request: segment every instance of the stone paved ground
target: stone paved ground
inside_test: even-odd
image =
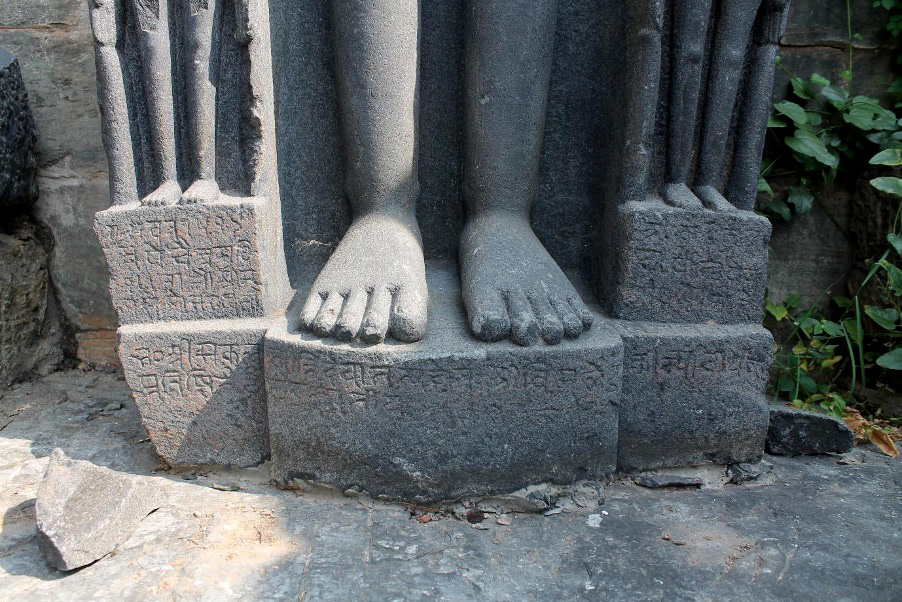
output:
[[[772,478],[753,487],[729,485],[699,490],[648,490],[623,481],[610,485],[604,507],[554,515],[511,515],[511,525],[499,525],[493,517],[479,529],[451,517],[420,524],[404,508],[319,492],[279,491],[268,486],[267,469],[178,473],[162,470],[145,437],[124,383],[112,374],[70,371],[18,386],[0,398],[0,600],[466,600],[882,600],[902,600],[902,464],[862,448],[845,457],[772,459]],[[51,450],[58,446],[73,457],[157,480],[170,496],[165,506],[145,519],[131,538],[112,554],[90,566],[67,575],[47,568],[35,545],[34,495]]]

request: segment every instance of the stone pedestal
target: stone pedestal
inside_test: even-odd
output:
[[[762,317],[762,302],[767,280],[767,257],[771,226],[767,219],[746,211],[718,212],[702,209],[692,211],[674,208],[654,199],[627,203],[612,212],[613,223],[607,225],[610,235],[602,294],[611,317],[624,320],[681,323],[758,324]]]
[[[265,460],[269,454],[261,352],[263,337],[270,323],[263,319],[186,322],[124,326],[119,329],[119,352],[125,374],[148,434],[158,454],[171,465],[211,465],[254,466]]]
[[[763,453],[769,420],[769,410],[764,395],[771,358],[773,340],[769,332],[757,325],[734,326],[659,324],[615,321],[615,325],[624,343],[623,389],[619,420],[618,468],[626,473],[664,467],[696,465],[708,462],[730,463],[758,460]]]
[[[430,300],[428,337],[413,345],[386,344],[370,347],[319,340],[299,332],[293,323],[267,333],[264,356],[273,477],[283,483],[295,478],[325,481],[345,489],[354,486],[388,498],[426,502],[480,493],[508,492],[535,482],[566,482],[607,476],[616,468],[617,402],[620,396],[622,349],[620,339],[601,318],[579,341],[566,341],[558,346],[518,347],[510,343],[480,344],[469,334],[460,301],[455,269],[431,269],[429,273]]]
[[[112,299],[122,324],[177,320],[195,320],[261,317],[283,309],[288,287],[275,269],[277,255],[272,253],[274,244],[266,200],[257,198],[225,198],[217,203],[157,207],[115,206],[96,215],[95,229],[105,253],[110,272]]]
[[[123,326],[119,330],[119,356],[143,421],[158,454],[172,465],[257,465],[269,456],[261,359],[262,340],[273,316],[281,313],[290,292],[284,274],[276,208],[263,198],[224,198],[216,203],[159,207],[117,206],[97,214],[95,227],[110,268],[112,298]]]

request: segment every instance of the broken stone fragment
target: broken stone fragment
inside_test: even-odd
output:
[[[156,482],[148,478],[123,474],[85,461],[69,459],[60,448],[52,453],[45,476],[37,492],[36,511],[39,544],[49,563],[59,570],[68,571],[90,564],[112,551],[129,537],[144,518],[164,503],[165,495]]]
[[[821,413],[806,411],[779,405],[772,405],[766,445],[768,454],[791,456],[833,453],[848,453],[854,445],[853,434],[846,424],[841,421]]]
[[[669,474],[653,475],[647,474],[637,476],[633,479],[636,484],[643,487],[652,489],[671,488],[699,488],[704,484],[700,478]]]

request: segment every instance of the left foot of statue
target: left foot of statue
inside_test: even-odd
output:
[[[721,193],[712,186],[701,186],[696,190],[696,194],[706,208],[711,210],[725,212],[735,211],[733,205],[726,200]]]
[[[220,189],[215,180],[209,179],[202,179],[194,182],[181,196],[181,203],[186,204],[209,203],[217,200],[220,194]]]
[[[472,332],[481,340],[492,342],[508,338],[522,346],[534,345],[541,337],[548,344],[559,344],[564,337],[574,339],[590,328],[594,318],[568,279],[535,235],[526,217],[500,213],[472,217],[463,232],[460,253],[462,292]]]

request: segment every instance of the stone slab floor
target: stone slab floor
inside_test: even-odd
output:
[[[609,485],[605,506],[547,516],[515,514],[505,526],[492,516],[477,528],[449,516],[421,524],[406,508],[322,492],[282,491],[269,487],[267,469],[166,472],[153,454],[123,381],[111,374],[72,371],[15,387],[0,398],[0,600],[741,600],[902,600],[902,463],[861,448],[845,457],[769,458],[772,476],[753,486],[727,485],[689,490],[651,490],[623,481]],[[34,496],[50,453],[57,445],[72,457],[155,479],[168,493],[168,503],[145,519],[131,538],[111,555],[68,575],[48,568],[35,545]]]

